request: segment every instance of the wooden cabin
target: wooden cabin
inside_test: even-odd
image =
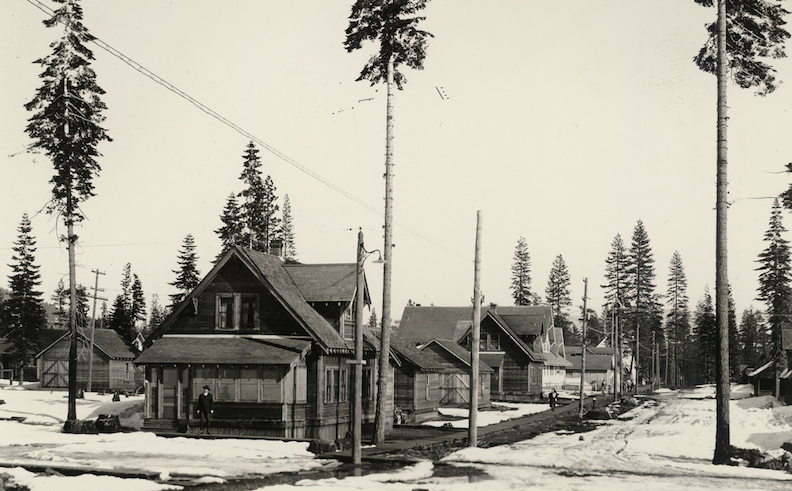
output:
[[[137,353],[126,344],[118,333],[110,329],[95,329],[94,336],[93,365],[91,376],[92,390],[122,390],[133,391],[142,384],[142,373],[137,370],[134,363]],[[53,330],[42,337],[51,340],[36,356],[36,363],[41,388],[68,388],[68,364],[70,344],[70,331]],[[77,332],[78,342],[77,386],[86,390],[89,374],[90,330]]]
[[[563,336],[560,329],[553,327],[552,307],[548,306],[534,306],[500,307],[493,305],[482,309],[480,327],[480,359],[493,369],[489,379],[492,401],[528,401],[538,399],[553,388],[562,388],[566,369],[571,364],[565,359]],[[472,307],[430,307],[410,306],[405,308],[398,331],[404,342],[425,344],[434,339],[444,339],[451,340],[469,350],[472,324]]]
[[[284,264],[279,257],[235,246],[220,259],[212,270],[145,342],[143,352],[136,362],[145,368],[146,399],[144,430],[196,432],[199,426],[196,405],[203,386],[209,386],[215,402],[213,434],[252,435],[332,441],[345,437],[351,427],[352,401],[354,345],[352,338],[356,290],[356,264]],[[376,367],[376,349],[367,337],[363,354],[367,363],[363,370],[363,424],[372,424],[374,419]],[[366,305],[370,302],[367,288],[364,295]]]
[[[613,390],[613,373],[614,349],[610,347],[587,347],[584,378],[584,390],[608,392]],[[566,346],[567,359],[572,365],[566,369],[566,380],[563,388],[570,390],[578,390],[580,386],[582,367],[582,346]]]
[[[394,373],[394,404],[402,423],[416,423],[436,418],[439,406],[452,406],[469,404],[470,390],[470,354],[460,346],[450,340],[441,344],[436,340],[420,348],[405,342],[397,335],[392,335],[391,340],[392,359],[395,366]],[[491,369],[484,363],[479,364],[479,408],[490,406],[489,384]]]

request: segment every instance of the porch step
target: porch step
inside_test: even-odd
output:
[[[168,419],[144,419],[143,431],[148,431],[157,433],[160,432],[176,432],[179,426],[177,421],[172,420]]]

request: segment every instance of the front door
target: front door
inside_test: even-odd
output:
[[[46,387],[50,388],[57,387],[68,387],[68,366],[66,361],[58,360],[51,360],[43,359],[42,362],[43,369],[42,378],[42,387]]]
[[[177,419],[178,397],[178,371],[176,367],[162,367],[162,383],[161,387],[162,395],[161,417],[167,419]]]

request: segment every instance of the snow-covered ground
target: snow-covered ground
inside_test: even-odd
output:
[[[477,415],[477,427],[483,427],[499,423],[510,419],[514,419],[531,414],[549,410],[549,404],[515,403],[498,402],[497,406],[505,406],[511,408],[511,410],[501,411],[479,411]],[[449,416],[457,418],[465,418],[454,420],[437,420],[425,422],[422,424],[429,426],[439,427],[448,424],[455,428],[469,428],[469,422],[467,418],[469,410],[465,408],[458,408],[442,407],[438,409],[441,416]]]
[[[0,391],[0,399],[6,403],[0,405],[0,461],[5,465],[49,465],[61,467],[90,467],[106,470],[139,471],[158,474],[166,481],[169,477],[188,476],[199,478],[220,479],[244,475],[260,475],[277,472],[296,471],[319,467],[327,462],[315,459],[307,449],[308,443],[233,439],[209,440],[158,437],[151,433],[141,432],[92,435],[76,435],[60,433],[67,411],[66,391],[29,390],[4,384]],[[10,473],[33,490],[50,489],[172,489],[143,479],[134,488],[132,481],[118,478],[90,476],[74,477],[38,477],[19,469],[0,469],[0,473]],[[100,414],[120,414],[122,425],[135,427],[140,424],[139,410],[142,406],[142,397],[122,398],[121,402],[112,402],[112,397],[86,393],[86,397],[77,401],[77,415],[79,419],[94,419]],[[23,423],[7,420],[13,417],[26,417]],[[124,484],[107,484],[114,480]],[[75,483],[66,485],[62,480]]]
[[[466,449],[450,455],[444,461],[461,466],[472,466],[484,471],[487,477],[434,477],[432,464],[424,463],[389,474],[298,482],[296,486],[276,486],[274,490],[283,491],[297,487],[311,487],[336,490],[405,491],[414,489],[468,491],[484,489],[606,490],[615,491],[686,489],[690,490],[771,490],[792,488],[792,475],[779,471],[711,465],[714,443],[714,387],[702,387],[692,391],[667,391],[658,403],[649,400],[620,419],[606,422],[593,431],[581,434],[548,433],[522,442],[485,449]],[[732,401],[730,408],[732,445],[748,448],[761,448],[778,453],[779,442],[792,441],[792,412],[768,397]],[[741,398],[747,388],[737,386],[735,395]]]

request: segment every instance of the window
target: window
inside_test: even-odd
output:
[[[262,402],[281,402],[281,397],[280,372],[278,367],[266,366],[262,368]]]
[[[217,393],[215,396],[216,400],[221,401],[236,401],[237,399],[236,380],[235,382],[236,374],[236,369],[232,367],[220,367],[218,370]]]
[[[348,370],[335,367],[325,369],[326,379],[325,383],[326,387],[325,396],[325,402],[328,403],[345,402],[348,397]]]
[[[430,375],[428,374],[426,375],[425,392],[425,399],[428,400],[430,399]]]
[[[489,350],[500,350],[500,335],[496,333],[497,334],[487,334],[488,338]]]
[[[217,295],[216,300],[216,328],[220,330],[251,330],[258,329],[259,325],[258,306],[258,294],[222,293]]]
[[[372,374],[373,372],[371,368],[365,367],[363,368],[362,385],[362,400],[373,400],[373,396],[374,392],[372,389],[373,379]]]
[[[258,368],[243,368],[245,367],[239,369],[239,401],[259,401],[259,394],[258,387],[259,389]]]

